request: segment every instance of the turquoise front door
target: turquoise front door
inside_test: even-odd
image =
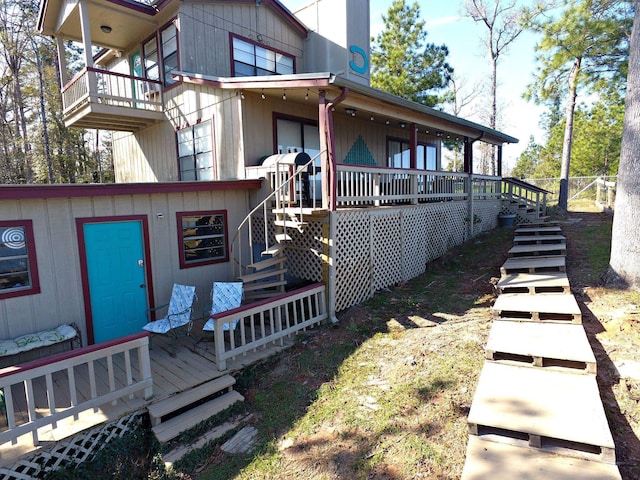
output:
[[[83,225],[93,333],[95,343],[116,339],[134,333],[140,333],[147,320],[147,312],[148,304],[144,262],[144,253],[142,225],[141,221],[116,221],[103,223],[87,223]]]

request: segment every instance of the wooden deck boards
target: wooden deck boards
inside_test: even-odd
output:
[[[492,308],[494,318],[539,321],[557,321],[564,322],[581,323],[581,312],[574,296],[570,294],[548,293],[544,293],[533,295],[513,293],[499,295]]]
[[[486,346],[487,359],[501,361],[512,361],[520,363],[530,361],[529,365],[538,367],[565,368],[591,374],[596,374],[596,360],[588,340],[584,329],[581,325],[552,323],[546,324],[531,322],[515,322],[496,320],[492,326]]]
[[[466,461],[463,470],[461,480],[504,480],[527,479],[562,480],[621,480],[621,476],[617,466],[575,458],[562,456],[539,450],[486,441],[474,436],[470,436],[467,447]]]
[[[549,244],[566,243],[566,237],[562,235],[517,235],[519,236],[514,236],[513,241],[514,245],[535,244]]]
[[[557,226],[536,226],[532,227],[515,228],[514,232],[514,236],[525,235],[556,235],[561,234],[561,228]]]
[[[595,376],[576,374],[485,362],[478,383],[468,418],[472,434],[505,443],[523,441],[524,445],[576,457],[597,460],[607,463],[615,463],[615,447],[600,397]]]
[[[500,269],[501,275],[505,275],[513,273],[537,273],[553,271],[558,272],[564,272],[566,268],[566,261],[564,256],[553,256],[549,257],[538,256],[536,257],[511,257],[506,260]]]
[[[511,257],[534,256],[557,255],[566,255],[566,244],[562,243],[557,243],[555,244],[543,244],[521,245],[516,245],[509,249],[508,254]]]

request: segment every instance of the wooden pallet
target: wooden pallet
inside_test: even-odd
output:
[[[515,446],[482,440],[480,437],[470,436],[467,446],[466,459],[462,473],[461,480],[509,480],[531,478],[550,480],[621,480],[621,476],[617,466],[613,465],[576,458],[563,456],[540,450]]]
[[[508,252],[509,257],[545,256],[560,255],[566,255],[566,244],[562,243],[556,244],[542,244],[520,245],[514,245]]]
[[[548,293],[563,293],[567,294],[571,293],[569,281],[565,272],[549,272],[545,273],[520,273],[508,274],[502,277],[495,286],[499,294],[514,293],[527,293],[531,294]]]
[[[566,269],[565,257],[561,256],[557,256],[547,257],[540,256],[536,257],[512,257],[507,259],[500,269],[502,276],[513,273],[528,273],[553,272],[564,272]]]
[[[515,236],[524,235],[557,235],[561,234],[561,228],[557,226],[540,226],[536,227],[527,227],[517,228],[513,231]]]
[[[523,222],[516,224],[516,228],[528,228],[532,227],[551,226],[559,226],[559,221],[553,221],[542,219],[538,219],[536,220],[532,220],[527,222]]]
[[[485,362],[478,383],[468,418],[470,433],[485,440],[536,449],[553,453],[606,463],[615,464],[615,447],[601,400],[595,376],[583,375],[495,363]]]
[[[566,370],[575,373],[596,374],[596,360],[588,340],[584,329],[581,325],[553,323],[519,322],[496,320],[492,326],[485,350],[487,360],[524,366],[556,369],[560,371]]]
[[[513,241],[514,245],[539,244],[547,244],[566,243],[566,237],[562,235],[520,235],[518,236],[514,236]]]
[[[512,293],[498,296],[492,308],[494,319],[523,321],[546,322],[554,322],[582,324],[582,317],[580,309],[573,295],[569,294],[543,293],[535,295]]]

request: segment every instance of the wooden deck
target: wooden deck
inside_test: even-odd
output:
[[[118,400],[115,404],[109,403],[91,411],[81,413],[76,421],[71,418],[58,422],[55,430],[48,426],[38,430],[39,443],[44,446],[52,442],[66,438],[93,426],[119,418],[127,414],[145,408],[152,403],[226,374],[236,372],[248,365],[265,358],[293,343],[294,339],[286,339],[283,346],[262,347],[257,350],[227,361],[227,371],[220,372],[215,362],[212,332],[202,332],[203,319],[195,322],[192,334],[188,337],[183,331],[176,337],[169,335],[153,335],[151,339],[150,355],[153,384],[153,397],[146,401],[141,393]],[[17,445],[12,445],[8,442],[0,446],[0,466],[12,464],[21,456],[35,450],[31,434],[21,436]],[[59,372],[53,375],[54,391],[58,409],[63,409],[72,404],[69,396],[68,379],[65,372]],[[76,384],[79,390],[78,399],[81,402],[91,398],[90,375],[85,367],[76,369]],[[49,415],[49,410],[42,407],[48,405],[45,399],[46,391],[44,378],[33,382],[36,396],[36,412],[38,416]],[[96,390],[100,392],[109,392],[109,381],[106,361],[95,362]],[[28,411],[24,395],[15,395],[20,400],[15,415],[17,424],[28,421]],[[137,355],[132,353],[131,357],[132,374],[135,379],[139,375]],[[113,361],[116,371],[124,372],[125,368],[124,360],[117,356]],[[7,420],[4,411],[0,416],[0,432],[7,428]]]

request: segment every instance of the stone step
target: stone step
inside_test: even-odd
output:
[[[570,294],[570,285],[567,276],[565,272],[546,272],[544,273],[521,273],[507,274],[500,279],[496,285],[497,290],[499,294],[514,293],[527,293],[531,294],[548,293],[561,293]]]
[[[562,480],[621,480],[621,476],[617,466],[613,465],[576,458],[563,456],[540,450],[486,441],[474,436],[470,436],[467,446],[466,459],[462,473],[461,480],[504,480],[527,479]]]
[[[543,244],[521,245],[515,245],[509,249],[508,254],[511,257],[541,256],[566,255],[566,243],[558,243],[556,244]]]
[[[520,446],[526,446],[563,455],[615,464],[615,447],[601,400],[595,376],[508,365],[485,361],[478,383],[468,418],[470,433],[483,439]]]
[[[486,346],[485,353],[488,360],[519,365],[562,370],[567,369],[574,373],[596,374],[596,360],[582,325],[550,323],[546,324],[533,322],[518,322],[495,320],[492,326]]]
[[[518,236],[514,236],[513,241],[514,245],[537,244],[547,244],[566,243],[566,237],[562,235],[520,235]]]
[[[561,234],[561,228],[558,226],[536,226],[532,227],[525,227],[517,228],[513,231],[515,236],[524,235],[556,235]]]
[[[148,406],[148,410],[152,425],[156,425],[160,424],[163,417],[226,389],[230,390],[236,381],[235,378],[229,375],[224,375],[213,380],[153,403]]]
[[[549,257],[545,256],[538,256],[536,257],[511,257],[507,259],[500,269],[502,276],[513,273],[534,273],[554,271],[555,272],[564,272],[566,268],[565,256],[553,256]]]
[[[183,432],[195,426],[201,422],[223,411],[238,401],[243,401],[244,397],[237,391],[233,390],[223,395],[189,410],[158,425],[151,428],[160,443],[166,442],[174,438]]]
[[[542,293],[534,295],[513,293],[498,296],[492,308],[493,315],[495,319],[542,322],[555,322],[581,324],[582,318],[580,309],[573,295],[556,293]]]

